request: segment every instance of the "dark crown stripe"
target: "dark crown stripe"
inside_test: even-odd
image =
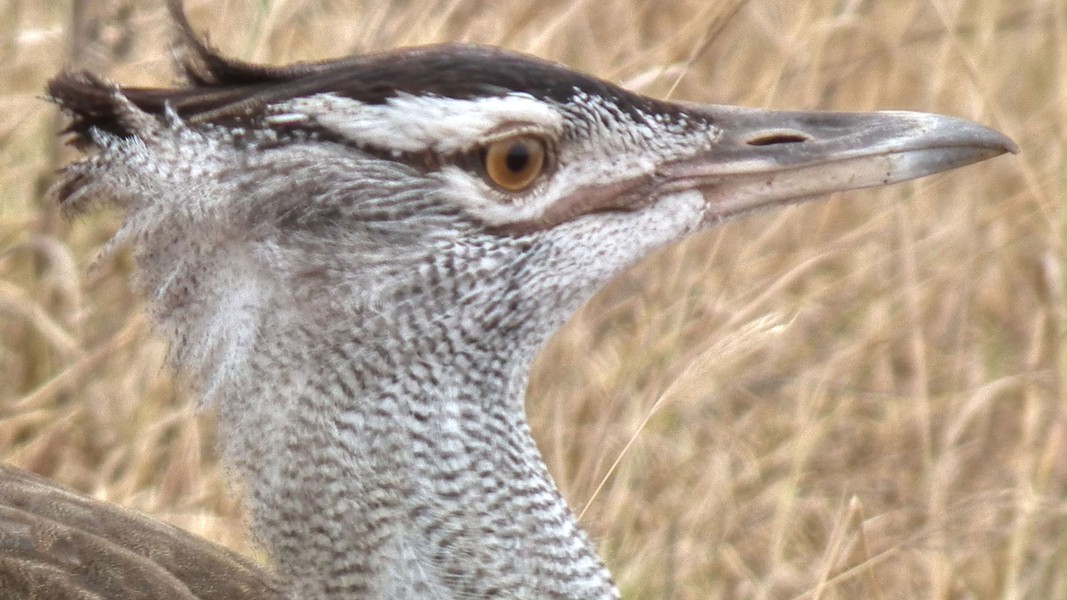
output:
[[[91,143],[88,133],[94,128],[125,137],[137,134],[124,125],[123,111],[128,109],[115,93],[120,92],[137,108],[159,116],[168,104],[182,118],[194,123],[210,123],[223,125],[254,124],[269,105],[296,98],[329,92],[368,104],[379,104],[402,93],[464,99],[519,93],[554,102],[568,102],[579,89],[590,96],[610,99],[620,110],[646,112],[676,112],[670,105],[634,94],[604,81],[572,71],[561,65],[497,48],[453,44],[419,47],[319,62],[300,63],[279,67],[251,64],[221,56],[195,35],[177,2],[169,2],[179,29],[180,67],[189,85],[183,88],[121,88],[88,73],[64,72],[49,82],[48,94],[74,117],[68,131],[75,135],[75,144]]]

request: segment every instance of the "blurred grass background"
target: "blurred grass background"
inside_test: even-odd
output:
[[[447,40],[498,44],[553,59],[658,97],[767,107],[839,110],[912,109],[964,116],[1005,131],[1020,143],[1022,154],[882,190],[854,192],[788,210],[752,216],[663,252],[613,282],[546,347],[532,378],[528,409],[547,462],[629,598],[1067,599],[1067,372],[1064,252],[1067,187],[1067,5],[1061,0],[659,0],[503,2],[476,1],[186,0],[193,23],[227,53],[247,60],[285,62]],[[54,169],[73,156],[56,141],[57,111],[41,98],[46,79],[65,65],[89,68],[131,85],[170,83],[168,20],[160,2],[145,0],[56,1],[0,0],[0,459],[250,553],[239,508],[215,461],[212,415],[198,415],[163,366],[164,346],[147,328],[142,301],[129,293],[130,255],[121,253],[89,269],[95,253],[117,225],[117,214],[102,213],[67,224],[45,193]]]

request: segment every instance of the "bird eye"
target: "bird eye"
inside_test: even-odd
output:
[[[546,162],[546,149],[544,141],[536,136],[522,135],[489,143],[481,153],[485,172],[492,183],[508,191],[516,192],[528,188],[544,170]]]

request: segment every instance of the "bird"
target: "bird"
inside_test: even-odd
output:
[[[94,501],[11,467],[0,468],[0,583],[7,589],[66,590],[70,597],[369,598],[619,598],[613,579],[561,495],[540,455],[525,416],[524,396],[531,363],[549,336],[599,288],[653,251],[733,219],[841,191],[897,183],[1018,151],[1014,141],[996,131],[959,118],[916,112],[837,113],[770,110],[656,100],[555,63],[494,47],[459,44],[425,46],[273,67],[224,57],[195,34],[179,0],[167,0],[179,37],[178,67],[186,83],[174,88],[124,87],[87,72],[64,71],[49,82],[48,96],[70,118],[64,136],[85,155],[60,171],[52,192],[70,216],[109,206],[123,213],[123,222],[102,252],[131,246],[137,266],[132,285],[148,299],[152,325],[169,343],[168,362],[217,414],[222,461],[247,495],[251,534],[269,557],[269,568],[138,514]]]

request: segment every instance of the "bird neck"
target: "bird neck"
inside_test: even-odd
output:
[[[531,349],[513,343],[531,323],[469,312],[447,318],[422,312],[399,317],[360,316],[358,329],[346,329],[331,319],[310,327],[305,318],[297,328],[280,321],[264,328],[258,352],[239,392],[218,407],[224,456],[243,478],[250,496],[254,535],[265,545],[296,598],[459,598],[505,596],[519,598],[617,598],[608,574],[549,475],[527,425],[523,405]]]

